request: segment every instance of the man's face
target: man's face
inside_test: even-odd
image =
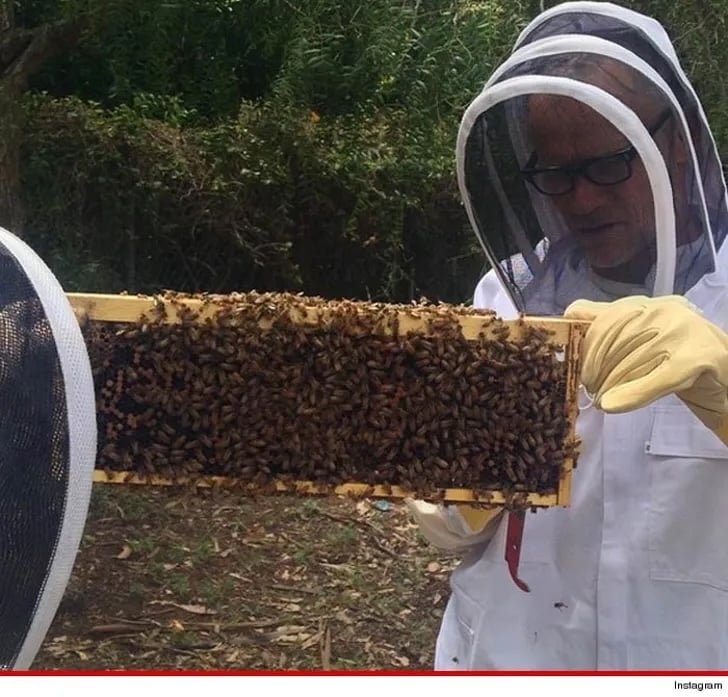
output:
[[[655,239],[654,204],[648,177],[638,156],[630,162],[632,175],[623,182],[609,185],[595,184],[583,176],[577,176],[572,192],[552,197],[551,200],[563,217],[570,231],[576,238],[591,265],[597,272],[602,271],[604,276],[627,280],[619,278],[618,268],[642,258],[647,270],[654,259],[650,249]],[[605,119],[589,108],[571,99],[553,96],[532,97],[529,107],[529,131],[537,156],[536,167],[577,166],[588,160],[622,151],[630,145],[624,136]]]

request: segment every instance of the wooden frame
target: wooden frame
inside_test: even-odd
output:
[[[194,321],[202,322],[220,312],[220,299],[230,296],[211,296],[203,298],[178,297],[167,303],[163,297],[69,293],[67,297],[75,311],[94,321],[121,323],[136,323],[144,316],[148,317],[163,304],[167,323],[182,322],[181,312],[187,308],[195,313]],[[578,412],[579,362],[580,344],[587,327],[585,323],[556,318],[526,317],[508,322],[511,337],[518,338],[530,325],[550,331],[553,343],[564,346],[564,357],[567,367],[566,407],[569,424],[567,443],[575,444],[575,423]],[[478,492],[466,489],[441,489],[433,499],[456,503],[474,503],[488,505],[507,505],[517,501],[519,506],[549,507],[569,505],[571,493],[571,478],[576,454],[571,452],[565,457],[560,475],[558,491],[554,494],[520,493],[512,495],[499,491]],[[312,482],[304,481],[291,482],[275,481],[271,490],[304,494],[331,494],[378,497],[393,499],[416,497],[414,493],[397,486],[374,486],[358,483],[348,483],[333,487],[318,486]],[[144,477],[131,472],[105,472],[97,469],[94,476],[95,482],[163,485],[192,484],[203,487],[243,488],[253,491],[261,489],[254,485],[223,477],[184,477],[174,480],[154,476]],[[474,340],[483,334],[488,335],[492,316],[472,313],[457,316],[464,338]],[[427,333],[427,319],[414,307],[397,313],[397,332]],[[292,309],[291,319],[299,324],[320,324],[327,312],[326,305],[312,305]],[[271,320],[261,319],[259,324],[263,330],[270,326]]]

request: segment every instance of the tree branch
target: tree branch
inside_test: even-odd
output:
[[[78,43],[86,23],[85,16],[72,19],[53,22],[32,29],[18,28],[5,33],[0,42],[0,75],[3,82],[18,90],[24,90],[27,86],[29,79],[43,67],[51,58]]]
[[[0,32],[5,32],[14,28],[15,24],[14,18],[15,14],[14,9],[14,4],[13,0],[0,0]]]
[[[0,34],[0,74],[4,73],[6,69],[20,57],[21,53],[27,49],[33,38],[34,31],[32,29],[18,28]]]

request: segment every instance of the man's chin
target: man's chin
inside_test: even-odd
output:
[[[603,257],[588,257],[589,261],[589,264],[596,273],[602,271],[607,272],[611,270],[617,269],[623,266],[627,263],[627,259],[606,259]]]
[[[621,257],[612,257],[605,255],[587,255],[587,259],[593,270],[597,273],[601,271],[606,272],[620,268],[628,264],[629,260]]]
[[[612,259],[600,257],[599,259],[588,259],[593,272],[602,278],[623,283],[634,284],[643,284],[649,270],[649,265],[642,263],[635,263],[634,260]]]

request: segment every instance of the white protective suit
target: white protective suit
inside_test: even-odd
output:
[[[572,481],[571,506],[527,514],[518,575],[531,587],[525,594],[511,580],[504,558],[506,517],[472,538],[462,534],[463,522],[454,506],[442,512],[449,535],[461,535],[462,546],[474,543],[452,578],[452,593],[437,642],[436,669],[552,669],[727,669],[728,657],[728,448],[673,395],[628,414],[606,414],[594,407],[582,389],[576,430],[583,446]],[[728,227],[725,185],[704,114],[677,61],[663,28],[654,21],[609,3],[580,2],[563,4],[541,15],[521,35],[515,49],[562,56],[579,46],[580,58],[611,56],[645,73],[641,61],[652,60],[650,78],[673,105],[675,119],[692,145],[688,200],[704,235],[680,246],[674,234],[687,219],[665,196],[664,183],[671,162],[644,127],[641,133],[630,117],[601,96],[590,103],[628,137],[651,172],[657,234],[657,260],[643,284],[621,286],[595,278],[541,200],[529,194],[532,212],[517,219],[528,206],[514,205],[503,163],[504,138],[514,146],[510,156],[522,167],[530,152],[515,117],[521,88],[536,92],[535,74],[558,76],[566,63],[519,62],[517,50],[464,115],[458,146],[458,173],[465,204],[473,225],[495,268],[477,284],[475,306],[495,309],[503,318],[515,317],[520,309],[530,314],[561,314],[574,299],[612,300],[624,295],[682,293],[714,323],[728,331],[728,251],[722,241]],[[508,272],[508,257],[519,253],[529,262],[535,278],[524,288],[517,288]],[[491,222],[494,229],[507,229],[516,245],[497,248],[483,221],[493,217],[495,199],[502,205],[502,215]],[[542,263],[528,247],[545,235],[552,242]],[[472,145],[485,114],[487,137]],[[468,159],[479,148],[480,177]],[[500,140],[490,138],[499,126],[497,108],[502,108]],[[562,94],[557,83],[547,82],[546,91]],[[490,204],[477,198],[489,186]],[[695,119],[689,134],[683,117]]]

